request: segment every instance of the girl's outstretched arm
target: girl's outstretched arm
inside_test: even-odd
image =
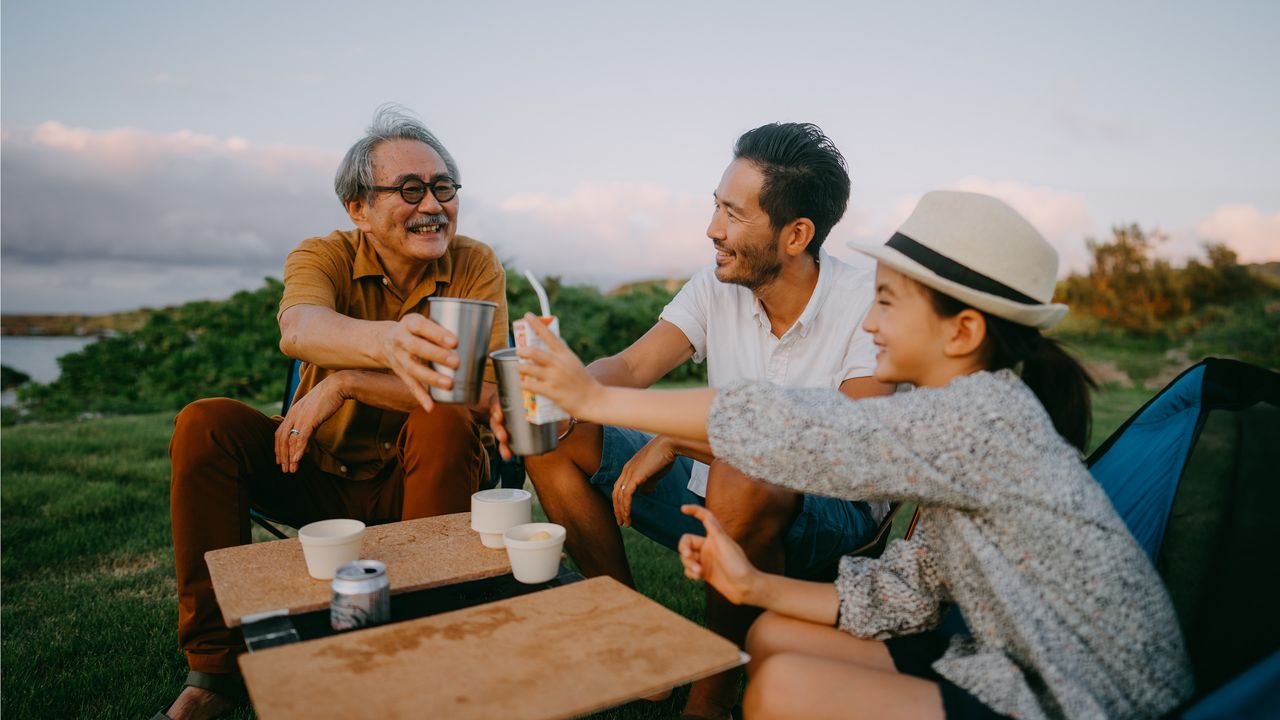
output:
[[[524,389],[547,397],[578,419],[638,429],[649,432],[702,441],[707,439],[706,422],[715,391],[708,389],[676,390],[643,390],[603,386],[594,379],[564,342],[549,331],[533,315],[528,314],[529,325],[549,349],[520,348],[518,356],[531,362],[520,364],[521,381]]]

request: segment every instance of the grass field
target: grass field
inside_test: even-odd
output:
[[[168,443],[172,413],[6,428],[0,436],[0,464],[3,468],[0,578],[4,584],[0,623],[3,628],[2,713],[11,717],[45,717],[148,718],[173,698],[185,673],[185,663],[176,645],[176,603],[168,517]],[[625,537],[641,592],[682,614],[699,621],[703,605],[700,586],[684,579],[675,556],[628,529]],[[1153,393],[1140,387],[1103,389],[1095,401],[1095,443],[1102,439]],[[681,693],[659,705],[636,703],[599,715],[610,719],[671,717],[683,697]],[[234,717],[253,717],[247,708]]]

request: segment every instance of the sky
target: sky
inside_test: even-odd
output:
[[[284,258],[301,240],[352,226],[331,188],[336,164],[382,103],[397,102],[417,113],[458,159],[462,178],[459,231],[490,244],[513,267],[607,288],[636,279],[685,276],[713,260],[706,229],[715,188],[741,132],[774,120],[815,122],[833,139],[848,161],[853,187],[850,209],[824,245],[833,255],[861,262],[844,244],[886,240],[924,192],[947,187],[994,194],[1023,212],[1059,250],[1062,273],[1087,267],[1085,240],[1132,222],[1168,235],[1158,252],[1178,262],[1200,253],[1204,242],[1226,242],[1246,261],[1280,260],[1280,43],[1280,2],[644,2],[428,2],[77,2],[4,0],[0,10],[0,307],[5,312],[112,312],[224,296],[280,275]]]

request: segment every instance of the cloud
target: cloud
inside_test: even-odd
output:
[[[232,268],[259,281],[264,274],[279,275],[283,256],[302,239],[346,223],[345,215],[328,186],[338,154],[301,148],[255,146],[242,137],[223,138],[186,131],[158,135],[130,128],[96,131],[47,122],[27,131],[4,131],[0,161],[4,179],[2,219],[5,309],[27,306],[26,296],[18,292],[30,277],[44,276],[34,268],[60,267],[76,278],[97,268],[127,264],[156,273],[171,273],[185,267],[194,275],[218,276],[212,268]],[[206,284],[195,282],[187,286],[196,292]]]
[[[73,312],[119,310],[225,296],[236,290],[257,286],[265,275],[279,276],[286,254],[304,238],[351,226],[330,188],[340,151],[257,145],[248,139],[181,131],[162,135],[129,128],[90,130],[48,121],[32,129],[0,131],[0,167],[4,180],[0,231],[3,235],[3,304],[6,312]],[[488,243],[517,268],[605,287],[643,278],[684,277],[712,261],[711,242],[704,236],[712,205],[705,195],[682,194],[654,184],[585,184],[563,193],[527,192],[496,199],[466,194],[462,202],[459,230]],[[1060,252],[1063,273],[1088,267],[1083,238],[1100,233],[1083,197],[1078,192],[968,176],[948,186],[1000,197],[1024,214]],[[1266,214],[1249,205],[1225,205],[1160,248],[1161,255],[1196,254],[1201,241],[1227,241],[1246,262],[1280,257],[1280,213]],[[909,214],[920,196],[907,195],[852,209],[825,244],[830,252],[853,262],[866,262],[843,245],[849,240],[883,242]]]
[[[1081,195],[1041,186],[1034,186],[1012,181],[998,181],[969,175],[942,188],[987,194],[1001,199],[1027,218],[1059,253],[1059,275],[1064,276],[1070,272],[1087,270],[1089,257],[1083,241],[1086,236],[1094,234],[1096,226]],[[896,198],[883,213],[884,221],[879,230],[867,235],[886,239],[905,221],[919,201],[921,195],[909,195]]]
[[[180,131],[163,135],[130,128],[94,130],[47,122],[27,130],[5,130],[0,136],[0,164],[3,174],[3,300],[7,312],[111,310],[219,296],[258,284],[264,275],[279,276],[285,256],[301,239],[351,226],[329,185],[341,153],[293,147],[258,146],[246,139]],[[463,201],[459,230],[486,241],[519,267],[605,287],[643,277],[685,276],[713,259],[705,231],[711,208],[707,198],[679,195],[654,185],[583,185],[568,194],[523,193],[497,200],[468,195]]]
[[[1219,207],[1205,219],[1195,225],[1194,229],[1197,236],[1204,241],[1224,243],[1235,250],[1241,262],[1253,263],[1280,260],[1280,212],[1266,214],[1249,204],[1227,204]]]
[[[526,193],[513,195],[492,206],[473,203],[463,208],[466,216],[459,224],[494,247],[503,258],[539,274],[559,275],[572,282],[590,282],[605,286],[642,278],[684,277],[713,260],[713,249],[704,232],[711,215],[711,202],[704,196],[680,195],[653,184],[581,185],[568,194]]]

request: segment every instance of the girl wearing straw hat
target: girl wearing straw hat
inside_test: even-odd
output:
[[[914,392],[853,402],[826,390],[785,390],[759,382],[719,390],[646,391],[598,386],[564,345],[546,333],[550,351],[523,351],[526,388],[549,396],[579,418],[710,441],[716,454],[749,474],[796,490],[844,498],[918,502],[924,512],[913,539],[896,541],[877,559],[845,557],[834,585],[790,579],[756,570],[704,507],[684,507],[707,527],[705,537],[685,535],[679,545],[687,576],[707,581],[732,601],[768,610],[752,628],[746,647],[752,656],[745,706],[748,717],[1035,718],[1158,717],[1192,694],[1192,678],[1174,611],[1158,575],[1079,458],[1089,430],[1088,375],[1054,341],[1040,334],[1063,317],[1067,307],[1051,303],[1058,263],[1056,252],[1023,217],[995,198],[970,193],[936,192],[926,194],[901,229],[885,245],[852,247],[877,259],[877,299],[863,324],[880,348],[874,377],[882,382],[914,384]],[[956,604],[969,628],[949,638],[935,629],[948,602]]]

